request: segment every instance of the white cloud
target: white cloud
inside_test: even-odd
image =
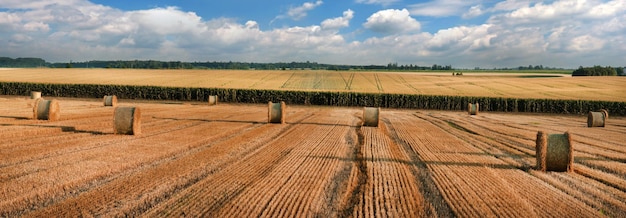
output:
[[[350,26],[349,25],[349,21],[354,17],[354,13],[352,10],[348,9],[348,10],[343,12],[343,16],[335,18],[329,19],[324,20],[321,24],[322,29],[329,29],[333,30],[342,28]]]
[[[50,29],[50,27],[42,22],[38,22],[32,21],[25,24],[24,25],[24,30],[29,31],[37,31],[48,32]]]
[[[290,8],[287,13],[287,16],[294,20],[299,20],[307,16],[307,12],[314,9],[319,6],[323,4],[323,1],[319,0],[315,2],[306,2],[302,5],[298,7]]]
[[[481,5],[476,5],[471,7],[470,8],[466,13],[465,13],[461,16],[465,19],[476,17],[481,15],[485,13],[483,10]]]
[[[496,3],[492,10],[497,11],[510,11],[525,7],[528,7],[531,3],[537,1],[535,0],[507,0]]]
[[[419,31],[421,26],[419,22],[410,16],[409,11],[406,9],[399,10],[393,9],[388,9],[386,10],[378,11],[367,18],[367,22],[363,24],[364,27],[372,31],[385,34],[392,34],[405,33],[410,32]]]
[[[0,4],[0,8],[17,9],[41,9],[47,6],[54,5],[79,5],[85,3],[85,1],[79,0],[38,0],[34,1],[30,0],[3,0]]]
[[[449,11],[435,11],[426,16],[458,16],[463,14],[466,19],[479,15],[490,16],[486,23],[471,25],[453,25],[449,28],[420,33],[421,25],[407,10],[382,10],[374,13],[362,23],[362,29],[342,34],[356,18],[357,11],[346,9],[341,16],[327,18],[317,25],[301,26],[286,26],[264,30],[260,29],[257,21],[205,17],[176,7],[154,8],[145,10],[123,11],[82,0],[63,1],[55,0],[27,2],[20,0],[0,1],[0,9],[11,8],[0,12],[0,46],[3,56],[20,57],[41,57],[51,62],[64,61],[139,59],[194,61],[240,61],[259,62],[312,61],[335,64],[385,64],[392,62],[429,66],[433,64],[450,64],[454,67],[509,67],[535,65],[573,67],[599,65],[624,65],[626,49],[626,11],[625,0],[602,1],[596,0],[579,1],[565,0],[538,3],[533,0],[523,1],[508,0],[499,2],[491,7],[476,1],[438,0],[423,4],[420,10],[437,6],[450,6]],[[319,1],[301,5],[301,11],[293,10],[292,16],[302,15],[323,3]],[[363,29],[382,34],[378,37],[358,38],[369,33]],[[361,3],[385,2],[360,0]]]
[[[425,16],[442,17],[455,16],[459,16],[466,12],[467,8],[479,2],[475,0],[434,0],[429,2],[423,3],[414,4],[409,7],[412,15]]]
[[[604,40],[590,35],[583,35],[571,39],[569,45],[567,49],[574,52],[586,52],[591,51],[598,50],[602,49],[605,43]]]
[[[399,2],[399,0],[357,0],[354,2],[362,4],[376,4],[386,6],[393,4],[397,2]]]

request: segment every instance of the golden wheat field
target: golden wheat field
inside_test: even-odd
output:
[[[286,124],[267,124],[268,106],[253,104],[220,104],[213,106],[199,102],[172,102],[119,100],[119,107],[134,106],[141,108],[142,135],[113,135],[113,107],[104,107],[102,99],[58,98],[61,116],[57,121],[32,120],[34,100],[21,96],[0,96],[0,217],[74,217],[85,216],[108,217],[136,216],[149,217],[458,217],[626,217],[626,118],[610,117],[605,128],[586,128],[586,116],[519,113],[482,113],[473,117],[462,111],[430,111],[381,109],[379,127],[361,127],[362,108],[310,106],[286,106]],[[534,170],[536,132],[561,133],[569,130],[574,148],[574,172],[543,172]]]
[[[462,76],[452,76],[451,72],[437,73],[334,71],[297,70],[287,71],[239,70],[150,70],[128,69],[8,69],[0,70],[0,81],[46,83],[144,85],[183,87],[254,89],[357,92],[465,96],[519,98],[568,99],[615,101],[626,102],[626,77],[573,77],[559,74],[499,73],[466,73]]]

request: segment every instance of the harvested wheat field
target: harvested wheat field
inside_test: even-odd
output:
[[[122,216],[174,217],[184,216],[233,217],[294,217],[298,216],[353,217],[571,217],[626,216],[626,123],[625,117],[611,117],[605,128],[587,128],[585,116],[480,112],[477,116],[469,116],[466,111],[426,111],[381,109],[379,127],[361,127],[362,108],[288,106],[285,124],[267,124],[267,104],[223,104],[209,106],[204,103],[119,100],[118,105],[141,107],[142,135],[113,135],[113,108],[102,106],[102,99],[82,99],[58,98],[61,116],[57,121],[33,120],[32,108],[35,100],[22,96],[0,96],[0,217],[15,216],[33,217]],[[535,171],[535,138],[539,130],[554,133],[570,132],[574,146],[574,171],[569,173]]]
[[[373,72],[351,71],[301,70],[159,70],[137,69],[71,69],[25,68],[0,70],[0,82],[21,82],[55,84],[90,84],[113,85],[138,85],[184,87],[271,90],[322,91],[435,95],[490,97],[517,98],[594,100],[626,102],[626,77],[601,77],[597,76],[581,77],[559,74],[525,73],[466,73],[462,76],[451,76],[449,72],[434,73],[414,72]],[[51,93],[41,93],[45,96]]]

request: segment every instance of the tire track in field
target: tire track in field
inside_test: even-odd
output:
[[[344,89],[345,90],[351,90],[351,88],[355,75],[355,73],[351,73],[348,77],[348,79],[345,79],[343,75],[343,73],[339,73],[341,77],[345,84]]]
[[[416,166],[411,168],[412,175],[418,183],[420,193],[425,199],[425,204],[423,207],[426,217],[452,217],[454,214],[450,207],[446,202],[443,197],[440,190],[437,187],[433,179],[432,174],[428,169],[422,158],[416,151],[412,149],[410,145],[399,137],[395,128],[394,123],[390,122],[389,119],[383,119],[383,122],[388,126],[389,130],[386,134],[398,144],[402,145],[402,149],[407,153],[411,161]]]
[[[384,91],[381,80],[380,79],[378,73],[374,73],[374,77],[376,84],[377,90],[378,88],[379,93],[383,93]]]
[[[421,92],[420,90],[416,88],[411,84],[407,82],[405,78],[401,75],[397,75],[400,81],[399,83],[400,83],[415,91],[415,93],[420,94]],[[388,76],[391,77],[391,76],[392,75]]]
[[[358,206],[354,208],[353,216],[358,217],[374,217],[389,216],[393,217],[424,216],[426,210],[419,205],[424,205],[424,198],[419,190],[419,186],[414,179],[411,170],[413,166],[408,157],[398,145],[394,143],[385,133],[387,128],[383,124],[376,128],[366,127],[362,128],[364,138],[363,153],[367,170],[367,180],[364,191],[361,193]]]

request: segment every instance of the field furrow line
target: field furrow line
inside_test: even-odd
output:
[[[11,166],[17,164],[22,164],[45,159],[63,156],[89,151],[95,149],[101,149],[107,146],[116,146],[117,144],[128,140],[125,136],[115,137],[95,135],[91,135],[79,134],[81,138],[62,143],[57,139],[57,136],[50,136],[49,140],[43,143],[35,145],[31,145],[26,149],[25,156],[19,157],[23,160],[18,163],[3,162],[0,166],[5,167]],[[199,125],[200,123],[191,124],[185,121],[181,121],[171,125],[177,129],[170,129],[169,132],[174,132],[183,130],[191,125]],[[39,147],[40,152],[34,152],[38,150],[31,146],[35,146]],[[164,128],[160,134],[162,135],[167,132]],[[146,138],[149,136],[145,134],[140,137],[142,138]],[[103,138],[103,140],[95,140]],[[89,142],[94,140],[94,143]],[[189,124],[181,125],[185,123]],[[153,133],[155,135],[159,135],[154,133]]]
[[[570,126],[561,123],[569,119],[562,119],[558,120],[555,120],[554,124],[550,125],[545,125],[541,127],[544,130],[548,130],[556,132],[561,132],[568,131],[577,136],[572,140],[591,146],[611,151],[609,153],[615,153],[622,155],[626,155],[623,148],[623,144],[620,140],[621,133],[617,133],[611,132],[609,128],[587,128],[586,124],[581,124]],[[507,123],[503,122],[498,124],[499,125],[511,126],[511,127],[526,131],[529,135],[536,132],[539,126],[534,128],[511,123],[512,122]],[[497,131],[501,132],[504,130],[493,129],[493,131]]]
[[[398,118],[393,120],[386,118],[383,121],[388,129],[387,135],[394,140],[397,145],[402,145],[402,150],[410,159],[414,167],[410,168],[412,172],[413,179],[409,179],[418,183],[417,191],[423,199],[418,199],[418,202],[423,202],[423,206],[415,208],[419,214],[420,210],[427,216],[452,216],[453,213],[449,205],[442,196],[442,191],[437,188],[433,179],[433,175],[424,162],[424,157],[413,149],[407,142],[405,139],[404,134],[420,134],[420,130],[418,129],[407,127],[407,125],[412,125],[415,123],[409,121],[415,118],[401,114],[393,114],[392,118]]]
[[[423,204],[424,200],[419,191],[413,192],[408,190],[418,190],[416,181],[404,179],[412,176],[412,172],[410,168],[413,166],[408,156],[401,151],[398,145],[392,142],[389,137],[385,134],[386,129],[383,125],[378,128],[361,128],[364,137],[363,146],[364,155],[368,178],[361,195],[359,206],[355,207],[353,212],[355,216],[416,216],[420,214],[423,216],[424,211],[411,210],[407,208],[419,208]],[[359,213],[363,206],[365,210],[363,214]]]
[[[315,156],[330,157],[337,157],[348,152],[347,142],[343,140],[338,140],[350,130],[350,127],[339,127],[335,126],[331,131],[329,135],[324,138],[324,141],[320,142],[320,149],[312,151],[307,157],[311,164],[305,169],[309,169],[301,174],[304,180],[308,182],[310,187],[316,187],[314,192],[300,192],[308,195],[307,199],[301,201],[296,215],[319,215],[324,214],[329,215],[337,212],[337,208],[332,209],[335,211],[326,211],[331,208],[324,208],[326,205],[324,201],[329,201],[328,192],[334,182],[342,182],[333,180],[322,180],[318,178],[336,178],[339,173],[344,169],[344,165],[350,164],[341,158],[319,158]],[[308,172],[320,172],[316,174],[308,175]],[[336,195],[339,193],[330,193],[330,195]]]
[[[496,142],[501,145],[506,145],[509,151],[517,150],[521,154],[529,155],[534,154],[534,146],[528,146],[533,144],[535,139],[527,138],[525,134],[520,134],[517,129],[507,129],[496,123],[492,123],[487,125],[482,125],[483,120],[472,118],[462,117],[454,119],[454,121],[449,117],[439,117],[432,115],[433,118],[445,121],[461,127],[470,131],[484,138],[487,138]],[[489,126],[500,127],[498,128],[493,128]]]
[[[415,114],[416,117],[423,119],[453,135],[459,139],[471,144],[474,147],[480,150],[485,154],[482,155],[487,155],[495,157],[519,169],[527,169],[535,165],[534,152],[527,148],[522,149],[513,145],[502,142],[490,137],[486,139],[477,133],[475,134],[466,132],[471,130],[460,130],[444,123],[445,121],[431,118],[427,116],[423,116],[419,114]]]
[[[178,214],[183,211],[190,211],[190,208],[195,208],[194,214],[214,214],[217,209],[221,208],[233,198],[239,195],[240,191],[244,189],[251,184],[250,179],[254,179],[257,176],[266,176],[274,166],[274,162],[281,160],[289,153],[289,149],[278,149],[267,145],[274,142],[278,138],[287,135],[296,130],[293,125],[288,125],[281,130],[272,134],[263,133],[263,140],[252,140],[251,142],[256,144],[252,152],[246,152],[243,156],[233,157],[233,160],[216,168],[220,170],[207,175],[202,179],[186,188],[169,199],[154,207],[147,213],[149,216],[173,214]],[[206,203],[197,208],[190,202],[201,201]],[[235,145],[246,146],[240,142],[232,141]],[[282,125],[268,125],[271,127],[279,127]],[[257,161],[254,165],[247,164],[253,161]],[[300,115],[301,119],[311,117]],[[212,186],[209,188],[204,188],[208,185]],[[260,160],[272,160],[269,162]],[[251,140],[255,136],[250,136]],[[239,175],[237,176],[227,176],[229,175]]]
[[[604,212],[609,216],[616,217],[622,217],[626,216],[626,204],[622,199],[626,199],[626,192],[622,192],[614,188],[601,183],[597,181],[578,174],[554,174],[558,179],[569,186],[573,189],[581,192],[583,196],[592,198],[592,201],[586,203],[592,205],[596,203],[600,205],[597,209]]]
[[[434,176],[440,187],[446,193],[445,195],[452,207],[462,211],[455,211],[470,216],[479,214],[482,216],[486,214],[495,213],[502,215],[506,215],[519,214],[519,206],[524,204],[524,199],[517,196],[509,181],[502,181],[501,177],[508,175],[525,174],[524,171],[517,170],[511,166],[508,168],[491,168],[490,162],[492,162],[497,165],[497,159],[490,156],[475,156],[467,155],[472,149],[466,144],[456,142],[436,127],[434,128],[428,128],[428,131],[420,131],[418,136],[398,133],[399,136],[405,136],[411,138],[405,139],[424,159],[429,168],[437,173]],[[423,128],[427,128],[428,121],[415,120],[414,125]],[[446,150],[450,150],[451,148],[455,148],[454,155],[443,155]],[[482,164],[476,167],[471,163],[479,159]],[[508,172],[501,175],[492,170],[501,170]],[[463,176],[451,177],[454,171]],[[470,190],[487,190],[487,192],[475,192]],[[453,190],[458,190],[459,194],[452,195]],[[533,211],[534,208],[525,207],[527,211]],[[467,205],[454,205],[457,204],[471,204],[471,208]],[[441,142],[436,142],[428,139],[437,139]],[[451,183],[453,184],[443,186],[443,183]],[[442,166],[434,163],[438,163],[445,164]],[[403,129],[397,127],[398,132]],[[449,177],[454,179],[443,179]],[[503,196],[497,193],[506,194]],[[443,168],[446,164],[448,168]],[[495,205],[494,202],[500,202]],[[465,149],[457,150],[464,147]]]
[[[137,167],[149,165],[151,163],[160,162],[165,158],[194,147],[198,140],[202,141],[207,139],[194,139],[197,141],[187,140],[190,146],[177,148],[163,149],[158,153],[153,152],[151,156],[144,156],[139,159],[133,159],[125,158],[125,156],[132,156],[146,152],[141,145],[136,145],[132,147],[128,147],[123,144],[115,144],[113,148],[100,149],[86,152],[82,155],[72,154],[70,159],[66,158],[59,159],[58,157],[53,159],[49,158],[43,160],[50,163],[41,165],[49,168],[49,170],[39,170],[34,174],[22,177],[20,180],[25,180],[25,184],[34,184],[32,180],[38,178],[50,178],[40,181],[37,189],[26,193],[19,193],[23,196],[35,195],[44,196],[50,196],[45,204],[48,205],[84,191],[92,187],[96,184],[100,184],[113,178],[129,169],[136,169]],[[51,171],[76,172],[80,172],[75,168],[89,169],[90,174],[74,175],[50,175]],[[199,133],[205,131],[205,127],[196,125],[195,130]],[[111,153],[112,150],[114,155],[102,154],[102,152]],[[9,189],[14,190],[19,190],[22,188],[17,187]],[[31,164],[27,167],[37,167]],[[61,178],[72,180],[65,181]]]
[[[211,141],[222,138],[220,134],[215,134],[214,137],[206,138],[195,138],[195,142],[187,143],[191,145],[195,144],[200,148],[191,152],[165,159],[161,158],[160,163],[126,175],[118,177],[112,180],[78,196],[71,198],[32,214],[34,216],[39,216],[36,214],[58,213],[62,211],[66,213],[78,212],[78,208],[92,214],[136,214],[136,208],[148,207],[153,202],[157,202],[179,189],[189,184],[193,184],[200,177],[213,171],[209,168],[206,168],[208,164],[215,165],[219,165],[223,159],[217,159],[207,160],[206,157],[221,154],[228,158],[230,152],[239,152],[241,148],[233,146],[224,147],[219,145],[229,142],[233,137],[218,141],[215,145]],[[66,211],[61,209],[70,204],[77,206],[77,210],[71,211]],[[174,178],[163,184],[153,178]],[[250,128],[249,130],[254,132],[259,131],[264,132],[265,128]],[[227,132],[230,134],[239,135],[240,130],[235,132]],[[200,131],[206,131],[206,127],[200,129]]]
[[[285,182],[281,185],[279,185],[280,189],[271,197],[267,201],[267,205],[272,205],[260,215],[262,216],[296,216],[314,213],[305,208],[299,208],[302,206],[307,207],[313,204],[306,198],[319,197],[318,195],[313,196],[313,192],[319,192],[323,187],[316,186],[312,187],[306,185],[307,181],[316,180],[313,178],[323,178],[327,172],[324,162],[328,162],[331,159],[317,159],[323,162],[316,164],[316,161],[308,161],[314,157],[310,157],[311,153],[315,152],[328,147],[327,141],[332,142],[329,138],[329,134],[340,138],[343,133],[342,131],[334,131],[334,127],[325,127],[320,129],[326,135],[315,135],[303,142],[289,154],[294,157],[294,161],[302,161]],[[339,170],[338,160],[334,160],[335,164],[331,164],[333,171]],[[294,165],[296,164],[290,163],[287,158],[281,165]],[[264,182],[272,183],[269,181],[260,181],[259,187],[265,187]],[[331,157],[336,155],[335,153],[327,154]],[[238,198],[247,198],[244,194]],[[240,204],[233,202],[235,206]],[[245,216],[251,214],[239,214]],[[266,177],[270,179],[275,177]],[[231,213],[223,213],[225,215]],[[336,144],[331,145],[338,146]]]
[[[626,179],[618,176],[595,169],[582,165],[577,165],[574,167],[574,171],[584,176],[602,183],[620,190],[626,193]]]
[[[547,174],[534,171],[531,171],[532,175],[561,190],[571,196],[591,206],[597,210],[606,213],[611,213],[606,215],[613,217],[620,217],[626,214],[626,204],[622,203],[620,198],[616,199],[601,194],[597,192],[598,187],[586,188],[579,185],[579,181],[562,174],[552,173]],[[603,198],[600,200],[596,199],[598,198]]]

